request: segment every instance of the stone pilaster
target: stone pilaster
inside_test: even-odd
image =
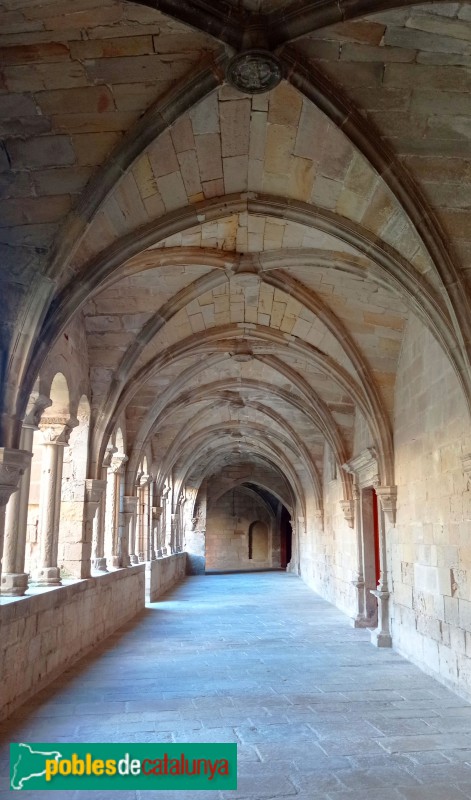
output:
[[[4,538],[5,520],[5,508],[12,494],[17,491],[19,482],[21,477],[30,464],[31,460],[31,453],[26,450],[18,450],[10,448],[0,448],[0,586],[2,581],[2,562]]]
[[[356,613],[353,622],[354,627],[364,627],[369,623],[365,616],[365,604],[364,600],[365,590],[365,585],[363,571],[362,543],[361,528],[361,493],[357,484],[354,484],[352,488],[353,503],[354,509],[354,530],[356,546],[356,552],[357,564],[355,577],[352,582],[356,593]]]

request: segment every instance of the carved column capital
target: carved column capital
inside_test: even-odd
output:
[[[128,461],[128,457],[123,453],[115,453],[112,457],[110,463],[109,468],[112,473],[117,474],[121,471],[124,465]]]
[[[144,488],[150,484],[152,480],[152,476],[149,474],[142,473],[139,478],[139,482],[138,485],[140,488]]]
[[[396,519],[397,489],[397,486],[392,486],[386,487],[378,486],[375,490],[382,509],[390,525],[394,526]]]
[[[110,465],[113,455],[118,452],[118,448],[113,445],[110,442],[107,446],[103,460],[102,467],[108,469]]]
[[[93,521],[101,499],[106,489],[106,481],[95,479],[85,479],[84,520],[90,523]]]
[[[354,500],[344,500],[339,502],[345,519],[350,528],[354,527]]]
[[[106,489],[106,480],[90,479],[85,479],[85,498],[86,502],[99,504],[102,496]]]
[[[38,426],[43,438],[43,445],[53,444],[61,446],[65,446],[68,444],[71,430],[79,424],[78,419],[71,417],[58,417],[46,416],[41,419]]]
[[[137,513],[138,498],[135,496],[123,496],[124,513],[134,514]]]
[[[6,448],[0,448],[0,507],[5,507],[11,495],[17,490],[20,479],[29,465],[31,460],[32,455],[29,451]]]

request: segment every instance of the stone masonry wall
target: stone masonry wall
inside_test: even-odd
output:
[[[146,563],[146,602],[154,602],[174,585],[184,578],[186,569],[186,553],[178,553],[170,556],[157,559]]]
[[[279,567],[279,544],[276,548],[272,538],[272,526],[270,516],[264,503],[253,494],[244,490],[236,490],[225,493],[208,511],[206,527],[206,570],[234,570],[241,569],[246,570]],[[251,524],[256,521],[260,521],[266,524],[268,529],[268,556],[265,560],[249,559],[249,529]],[[272,551],[277,549],[277,558],[274,560]]]
[[[470,452],[469,418],[461,389],[438,344],[417,320],[411,320],[406,331],[396,385],[395,431],[396,480],[398,487],[397,525],[390,535],[390,558],[393,594],[392,615],[393,644],[399,651],[450,686],[469,696],[471,692],[471,494],[460,457]]]
[[[57,677],[68,667],[105,638],[141,611],[145,604],[144,584],[145,580],[145,568],[143,564],[123,570],[114,571],[100,577],[81,581],[33,596],[28,596],[0,606],[0,625],[2,633],[0,640],[0,719],[9,715],[17,707]]]
[[[323,597],[350,616],[354,616],[355,608],[355,595],[352,583],[357,559],[354,533],[345,520],[340,504],[343,497],[341,481],[338,477],[324,483],[324,499],[323,528],[313,517],[312,511],[307,513],[307,536],[300,539],[301,557],[301,576],[308,585]],[[328,474],[328,464],[324,462],[324,474]],[[327,447],[324,459],[328,458]]]

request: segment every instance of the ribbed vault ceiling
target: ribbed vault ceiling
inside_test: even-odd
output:
[[[169,474],[194,486],[231,464],[246,465],[248,483],[272,470],[272,491],[286,503],[313,491],[319,505],[327,445],[340,465],[353,454],[355,419],[366,426],[379,455],[383,482],[392,481],[391,435],[396,369],[409,316],[417,314],[443,344],[467,393],[470,387],[469,278],[471,271],[471,164],[470,125],[471,7],[470,3],[340,2],[287,3],[280,0],[133,3],[122,0],[63,2],[3,0],[0,4],[2,150],[1,246],[15,290],[4,323],[35,295],[37,328],[29,338],[10,342],[11,370],[25,380],[23,394],[16,394],[18,412],[45,356],[75,314],[84,317],[92,391],[94,471],[98,476],[106,442],[118,423],[125,421],[131,487],[144,452],[149,453],[160,490]],[[227,84],[224,68],[234,53],[256,47],[270,50],[280,58],[284,79],[271,93],[244,95]],[[12,440],[15,428],[5,428],[3,438]],[[343,476],[345,496],[349,496],[349,477]]]

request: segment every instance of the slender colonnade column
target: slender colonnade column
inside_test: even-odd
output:
[[[2,578],[2,563],[5,523],[5,508],[12,494],[17,491],[19,480],[31,462],[31,453],[25,450],[18,450],[10,448],[0,448],[0,586]]]
[[[64,449],[68,442],[71,430],[77,423],[76,420],[61,418],[43,418],[39,425],[43,438],[42,446],[43,450],[40,493],[39,518],[40,561],[34,577],[34,582],[38,585],[61,585],[60,570],[57,564],[59,527],[60,519],[61,487]]]
[[[125,534],[127,538],[128,546],[128,560],[131,566],[139,563],[136,551],[136,531],[137,509],[138,498],[135,496],[124,496],[123,500],[124,502],[124,509],[123,513],[125,522]]]
[[[108,549],[107,558],[107,562],[109,566],[116,569],[120,567],[119,533],[120,489],[121,476],[123,466],[127,459],[126,454],[116,454],[112,456],[110,465],[108,469],[108,475],[106,491],[106,507],[105,530],[105,537]]]
[[[144,562],[149,559],[148,555],[149,547],[149,515],[148,492],[147,488],[152,477],[147,474],[141,474],[139,479],[138,494],[139,503],[138,516],[139,525],[138,532],[139,537],[138,546],[138,556],[139,562]]]

